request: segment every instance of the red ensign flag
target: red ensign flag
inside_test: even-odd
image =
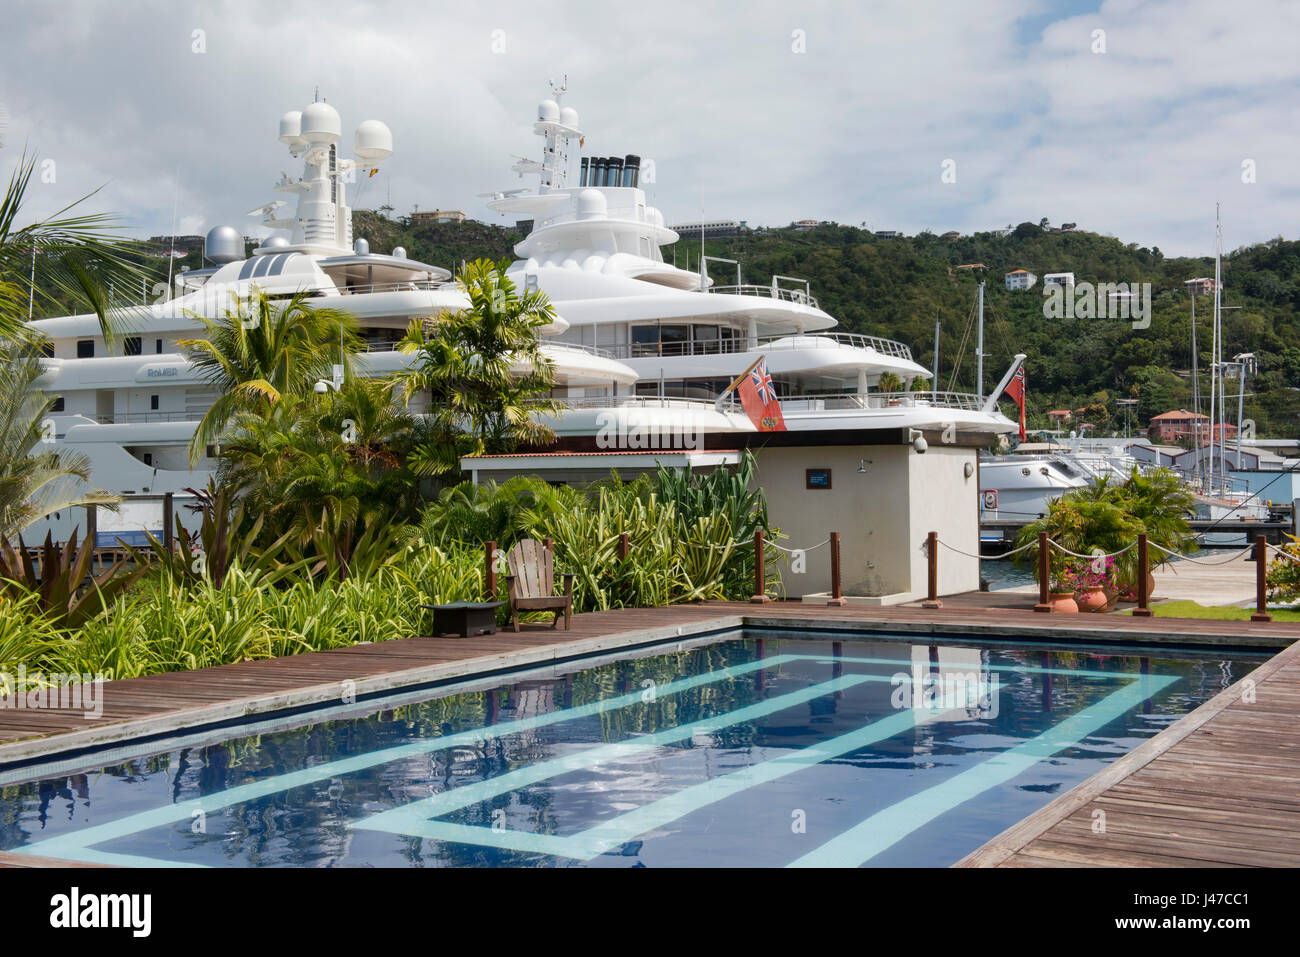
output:
[[[744,409],[758,431],[784,431],[786,428],[773,381],[767,371],[765,358],[761,358],[751,369],[748,374],[744,376],[737,389]]]
[[[1026,373],[1022,363],[1006,388],[1005,393],[1016,402],[1019,408],[1019,441],[1024,442],[1026,438],[1025,419]]]

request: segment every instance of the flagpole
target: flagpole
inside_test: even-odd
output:
[[[744,379],[759,363],[763,361],[764,356],[760,356],[750,366],[739,375],[720,393],[715,401],[715,407],[720,409],[722,401],[727,395],[741,383]]]

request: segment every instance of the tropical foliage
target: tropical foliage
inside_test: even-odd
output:
[[[37,157],[24,154],[15,167],[0,205],[0,343],[33,345],[37,338],[25,324],[29,313],[53,304],[91,309],[100,319],[106,339],[112,340],[114,305],[110,300],[109,281],[116,279],[125,288],[138,285],[143,274],[133,260],[140,244],[120,237],[111,228],[111,215],[72,212],[91,196],[87,196],[38,221],[19,226],[27,189],[38,167]],[[28,281],[33,261],[39,264],[40,284],[30,287]]]
[[[1123,483],[1115,483],[1105,476],[1088,486],[1068,492],[1049,503],[1046,515],[1020,529],[1015,546],[1027,548],[1016,559],[1038,568],[1038,535],[1044,531],[1057,547],[1051,547],[1048,565],[1050,584],[1072,592],[1083,582],[1100,575],[1127,592],[1132,590],[1138,573],[1137,536],[1145,532],[1150,545],[1158,546],[1148,554],[1152,569],[1172,560],[1168,553],[1184,553],[1197,547],[1187,519],[1193,500],[1171,471],[1161,468],[1145,474],[1134,469]],[[1100,556],[1112,556],[1112,562]]]
[[[507,263],[478,259],[462,268],[457,279],[470,298],[471,307],[433,321],[415,320],[398,348],[414,357],[412,363],[396,376],[410,403],[419,396],[437,438],[423,443],[416,450],[417,468],[425,475],[441,474],[455,469],[457,455],[512,451],[519,443],[541,443],[553,438],[553,432],[537,419],[538,414],[558,412],[558,404],[548,396],[555,380],[552,362],[540,351],[538,329],[554,321],[555,313],[546,294],[537,289],[519,292],[506,273]]]
[[[36,357],[20,352],[0,359],[0,536],[14,536],[40,517],[56,510],[94,502],[103,503],[117,500],[104,492],[87,489],[84,482],[90,475],[85,455],[60,448],[46,423],[55,400],[37,387],[42,370]]]
[[[284,298],[255,289],[246,299],[232,296],[231,305],[218,320],[192,314],[205,328],[205,337],[177,340],[190,361],[218,396],[201,421],[189,445],[191,462],[201,459],[207,446],[216,443],[231,420],[240,412],[265,416],[286,398],[296,398],[311,394],[316,382],[329,377],[334,363],[344,364],[346,376],[359,343],[353,318],[339,309],[314,307],[306,291]]]

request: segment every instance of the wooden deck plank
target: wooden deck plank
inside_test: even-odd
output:
[[[998,836],[959,863],[959,867],[1097,866],[1259,866],[1294,867],[1300,864],[1300,742],[1295,738],[1300,716],[1300,644],[1293,644],[1238,682],[1098,774]],[[1105,832],[1094,832],[1096,811],[1105,811]],[[1242,681],[1249,681],[1255,694],[1245,695]]]

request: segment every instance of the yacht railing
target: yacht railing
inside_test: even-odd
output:
[[[204,412],[171,412],[149,411],[147,412],[132,412],[109,415],[90,415],[80,414],[85,418],[91,419],[94,423],[107,425],[116,424],[173,422],[197,422],[203,418]]]
[[[970,411],[978,411],[983,407],[977,395],[964,393],[923,391],[919,392],[822,393],[781,396],[780,401],[783,412],[791,411],[808,412],[850,409],[869,410],[899,408],[943,408]]]
[[[769,285],[749,284],[714,285],[709,287],[707,291],[711,293],[761,297],[790,302],[815,308],[819,308],[817,299],[811,293],[806,280],[793,280],[805,282],[805,288],[797,289],[781,287],[775,282]]]
[[[377,282],[358,284],[348,284],[338,288],[338,292],[343,295],[358,295],[385,292],[400,291],[428,291],[437,290],[447,285],[455,285],[454,280],[427,279],[429,280],[420,280]]]
[[[665,396],[627,395],[598,395],[577,397],[557,397],[556,401],[567,409],[612,408],[634,407],[639,408],[665,408],[690,410],[706,412],[716,410],[715,400]],[[739,408],[739,404],[729,395],[722,404],[723,409],[729,411]]]
[[[574,343],[542,339],[539,344],[544,352],[553,351],[563,351],[580,352],[598,357],[612,360],[616,358],[613,351],[605,348],[600,348]]]
[[[606,348],[609,356],[615,358],[675,357],[704,355],[734,354],[766,350],[816,350],[832,348],[870,349],[881,355],[913,361],[911,349],[903,343],[872,336],[849,333],[811,333],[761,337],[752,341],[742,335],[735,338],[684,342],[666,341],[624,344]]]
[[[853,333],[831,332],[817,332],[798,335],[769,337],[759,340],[760,346],[767,345],[781,344],[794,349],[815,349],[826,348],[829,342],[836,346],[864,349],[871,349],[879,353],[912,361],[912,353],[910,347],[902,343],[873,336]]]

